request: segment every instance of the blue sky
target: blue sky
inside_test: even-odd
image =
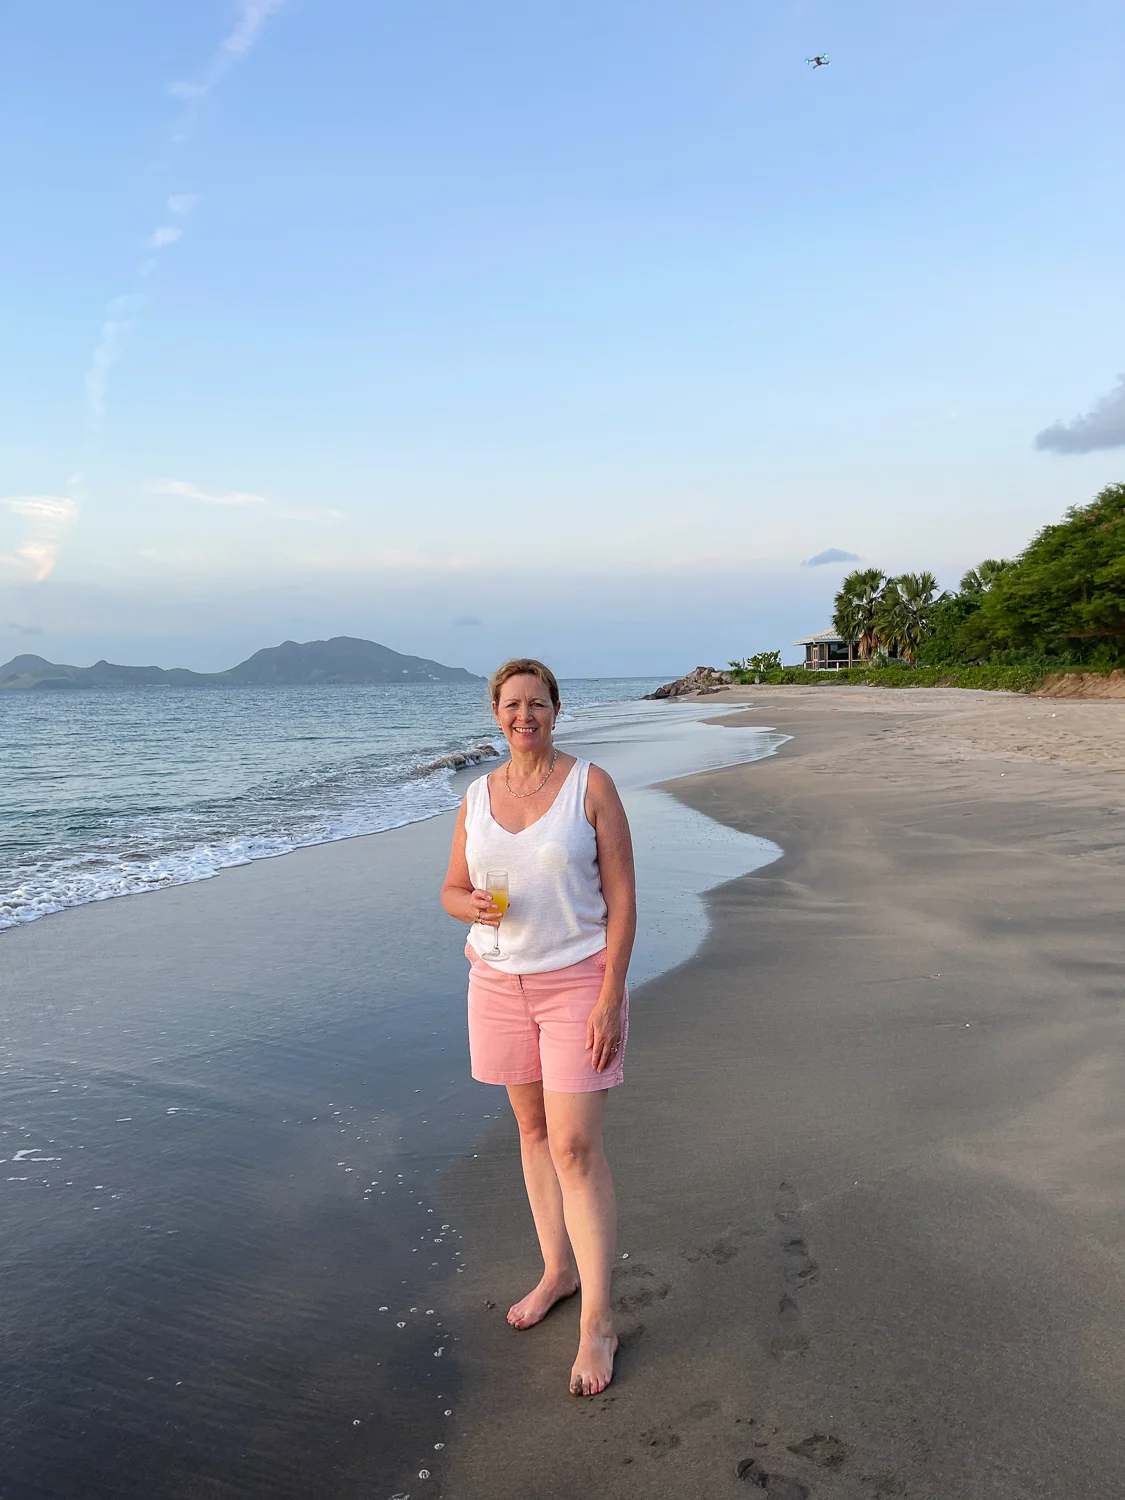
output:
[[[350,0],[13,1],[0,14],[0,151],[5,203],[0,249],[0,660],[22,650],[83,663],[99,657],[219,668],[275,640],[352,633],[484,671],[499,656],[530,649],[571,673],[668,672],[787,642],[826,624],[845,561],[805,564],[827,550],[893,569],[931,567],[946,584],[983,556],[1014,553],[1038,527],[1125,473],[1125,286],[1122,279],[1125,14],[1117,0],[830,4],[803,0],[572,0],[567,6],[498,0],[393,7]]]

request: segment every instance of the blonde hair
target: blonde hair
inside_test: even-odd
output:
[[[498,701],[502,687],[513,676],[528,674],[537,677],[549,694],[553,705],[556,710],[560,707],[560,697],[558,683],[554,673],[543,663],[535,659],[523,658],[514,658],[507,661],[492,673],[488,682],[490,701],[494,706]]]

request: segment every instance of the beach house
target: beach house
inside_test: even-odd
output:
[[[858,642],[845,640],[835,629],[830,628],[791,643],[803,646],[805,650],[804,667],[809,670],[835,670],[853,665],[858,659]]]

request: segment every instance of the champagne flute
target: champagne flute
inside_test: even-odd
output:
[[[486,876],[486,887],[495,905],[499,907],[501,921],[509,906],[509,879],[507,871],[487,871]],[[493,949],[482,954],[485,959],[503,959],[508,956],[501,952],[499,945],[499,921],[494,928],[494,944]]]

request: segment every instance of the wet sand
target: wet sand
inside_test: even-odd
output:
[[[519,1191],[517,1144],[507,1123],[445,1182],[440,1202],[462,1227],[472,1258],[451,1299],[462,1384],[458,1420],[440,1472],[443,1500],[569,1500],[576,1495],[715,1500],[763,1491],[775,1500],[1018,1500],[1125,1494],[1125,794],[1123,705],[1053,702],[989,694],[885,693],[833,688],[737,693],[792,739],[771,759],[674,783],[676,796],[707,815],[780,844],[783,858],[710,894],[711,932],[696,960],[643,986],[635,998],[626,1084],[612,1101],[609,1141],[621,1199],[617,1301],[623,1336],[618,1378],[604,1397],[581,1401],[565,1392],[578,1315],[572,1302],[528,1334],[508,1329],[503,1310],[538,1274],[531,1225]]]
[[[464,930],[437,903],[453,826],[451,814],[391,832],[329,844],[226,871],[213,880],[74,909],[0,934],[0,1269],[5,1287],[0,1358],[0,1497],[4,1500],[382,1499],[417,1487],[437,1496],[460,1417],[463,1339],[452,1315],[455,1289],[489,1241],[470,1246],[440,1187],[445,1174],[475,1153],[505,1105],[501,1094],[469,1080],[465,1027]],[[636,830],[647,921],[636,970],[651,975],[690,956],[708,926],[696,893],[778,854],[646,787],[671,767],[718,766],[772,748],[749,714],[738,731],[698,725],[699,714],[640,704],[631,724],[606,727],[593,753],[619,776]]]
[[[496,1105],[462,1065],[464,963],[453,942],[435,942],[429,907],[388,915],[388,897],[430,888],[448,853],[448,819],[325,846],[227,871],[215,880],[83,907],[2,934],[0,1027],[3,1325],[0,1490],[3,1500],[180,1500],[231,1496],[279,1500],[380,1495],[439,1438],[457,1393],[457,1372],[433,1355],[449,1341],[446,1291],[464,1258],[461,1229],[436,1212],[434,1173],[481,1130]]]

